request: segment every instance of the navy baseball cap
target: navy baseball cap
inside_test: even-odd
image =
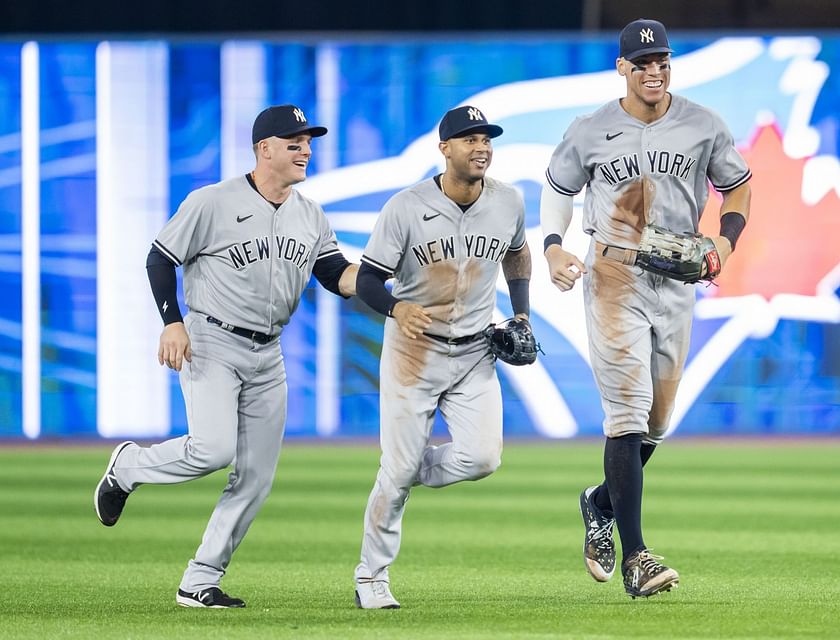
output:
[[[441,142],[452,138],[463,137],[471,133],[482,131],[486,133],[489,137],[494,138],[502,134],[503,130],[500,126],[489,123],[483,113],[475,107],[467,105],[450,110],[444,116],[439,126],[439,134]]]
[[[638,19],[625,26],[620,35],[620,57],[630,61],[648,54],[659,53],[672,53],[664,25],[657,20]]]
[[[301,109],[290,104],[267,107],[255,119],[252,131],[252,145],[262,140],[274,136],[282,138],[290,138],[306,132],[313,137],[319,137],[327,134],[327,128],[320,126],[310,125]]]

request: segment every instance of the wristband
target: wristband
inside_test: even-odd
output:
[[[512,308],[514,315],[524,314],[529,316],[529,279],[523,278],[518,278],[507,281]]]
[[[548,247],[555,244],[562,247],[562,238],[559,234],[551,233],[544,239],[544,253]]]
[[[746,220],[743,214],[736,212],[726,212],[720,219],[720,235],[727,238],[730,242],[732,252],[735,249],[736,243],[746,224]]]

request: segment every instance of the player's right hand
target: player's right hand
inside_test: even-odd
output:
[[[158,356],[159,363],[177,371],[181,370],[184,360],[191,363],[191,347],[190,340],[183,322],[174,322],[164,327],[160,337]]]
[[[552,244],[546,250],[544,255],[548,263],[549,273],[552,283],[562,291],[569,291],[574,285],[576,280],[587,272],[585,265],[573,254],[564,250],[559,244]]]
[[[400,301],[392,308],[392,317],[396,320],[399,327],[403,334],[412,339],[423,333],[431,325],[432,321],[425,308],[416,304],[404,301]]]

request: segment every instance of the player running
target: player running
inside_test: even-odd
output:
[[[644,227],[651,224],[679,233],[695,233],[708,196],[708,182],[724,196],[720,210],[720,235],[712,239],[724,267],[749,216],[751,172],[735,147],[731,133],[715,113],[669,91],[671,50],[664,26],[658,21],[641,19],[630,23],[621,31],[617,72],[626,79],[626,96],[574,121],[551,157],[541,198],[541,222],[545,239],[544,250],[553,284],[565,292],[582,276],[592,369],[601,395],[605,418],[604,483],[583,490],[580,506],[586,530],[584,558],[588,571],[597,582],[610,580],[616,565],[613,526],[617,522],[622,548],[622,571],[626,593],[644,598],[677,585],[678,573],[660,562],[643,541],[641,526],[642,469],[666,434],[689,345],[695,289],[676,280],[642,270],[634,261]],[[592,238],[584,264],[560,245],[573,215],[573,197],[586,187],[582,227]]]
[[[192,191],[155,240],[147,260],[147,272],[164,325],[157,359],[179,373],[190,433],[147,448],[128,441],[116,447],[93,497],[97,514],[104,526],[115,525],[130,493],[143,484],[172,484],[194,479],[234,464],[229,480],[207,526],[201,545],[188,565],[176,595],[177,604],[188,607],[245,607],[245,603],[222,592],[219,585],[233,554],[270,491],[280,451],[287,412],[286,372],[278,339],[312,274],[329,291],[345,297],[354,295],[357,266],[349,263],[339,250],[335,236],[321,207],[291,187],[305,180],[313,137],[325,135],[327,129],[309,124],[301,110],[291,104],[267,108],[256,117],[251,135],[257,165],[251,173]],[[176,296],[176,266],[184,266],[184,290],[189,313],[182,319]]]
[[[501,127],[489,123],[479,109],[467,105],[447,112],[439,125],[440,150],[446,160],[445,172],[394,195],[385,205],[365,249],[358,279],[359,298],[386,317],[380,371],[381,456],[379,471],[365,511],[361,559],[355,571],[356,605],[362,609],[399,608],[389,588],[389,568],[399,552],[403,511],[412,486],[420,484],[435,488],[488,476],[499,466],[502,448],[502,399],[494,361],[482,332],[491,322],[496,300],[496,284],[500,263],[509,287],[514,315],[527,321],[529,310],[530,253],[525,239],[523,198],[514,188],[484,175],[493,160],[491,139],[503,133]],[[437,447],[429,444],[434,418],[438,409],[446,421],[452,441]],[[393,296],[385,287],[385,280],[394,276]]]

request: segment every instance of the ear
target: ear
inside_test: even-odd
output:
[[[626,64],[625,66],[626,61],[622,58],[616,58],[616,68],[620,76],[626,76]]]
[[[449,158],[449,146],[448,141],[443,141],[439,142],[439,149],[442,154],[444,157]]]

